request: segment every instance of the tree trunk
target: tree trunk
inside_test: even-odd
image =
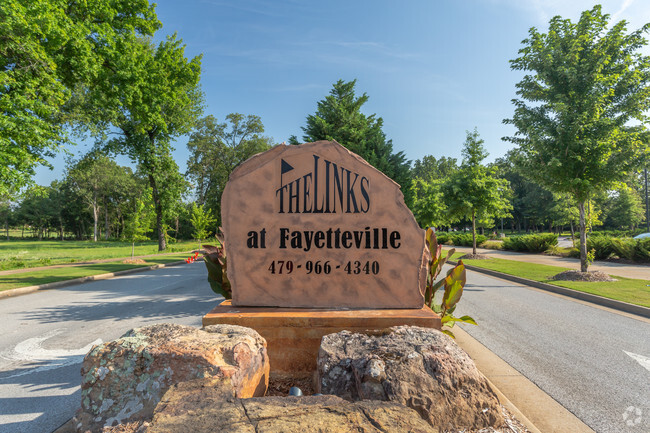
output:
[[[585,201],[582,201],[579,203],[580,219],[579,223],[580,227],[580,258],[581,272],[587,272],[588,267],[587,258],[586,228],[585,205]]]
[[[97,200],[96,191],[95,193],[94,191],[92,207],[93,205],[93,217],[94,221],[93,228],[93,241],[96,242],[98,241],[98,226],[99,208],[97,204]]]
[[[108,240],[109,238],[110,231],[109,228],[109,222],[108,207],[106,203],[106,199],[104,198],[105,219],[105,240]]]
[[[162,205],[157,186],[155,179],[153,175],[149,174],[150,185],[152,188],[152,197],[156,214],[156,223],[158,235],[158,241],[159,251],[164,251],[166,248],[165,234],[163,230],[162,211]]]
[[[132,262],[134,259],[134,242],[132,242]]]
[[[476,225],[475,212],[473,209],[472,214],[472,225],[473,245],[473,253],[475,256],[476,252]]]

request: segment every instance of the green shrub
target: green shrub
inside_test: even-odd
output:
[[[587,241],[588,251],[594,250],[595,260],[604,260],[614,256],[632,261],[643,262],[650,262],[650,239],[640,239],[636,240],[631,238],[618,238],[608,237],[599,233],[590,235]],[[571,254],[572,257],[579,257],[579,249],[575,254]]]
[[[454,245],[457,246],[473,246],[473,240],[472,233],[457,233],[449,235]],[[476,237],[476,241],[477,245],[481,244],[487,240],[487,237],[483,235],[477,234]]]
[[[557,234],[531,234],[528,235],[508,237],[503,240],[503,248],[507,250],[538,253],[546,251],[553,246],[557,245]]]
[[[483,248],[499,250],[503,249],[503,242],[500,240],[491,240],[489,239],[480,245]]]
[[[629,238],[622,238],[618,239],[613,237],[610,242],[614,254],[621,258],[624,258],[630,260],[634,260],[635,254],[635,250],[636,240]]]
[[[436,233],[437,239],[439,244],[446,244],[450,239],[450,235],[447,233]]]
[[[616,253],[612,243],[612,238],[607,237],[602,235],[592,234],[587,240],[587,250],[589,251],[594,250],[594,258],[597,260],[603,260],[607,259]]]
[[[640,239],[636,240],[637,242],[635,246],[634,256],[634,260],[639,261],[646,262],[650,262],[650,238]]]

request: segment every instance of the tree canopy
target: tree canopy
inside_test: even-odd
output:
[[[329,95],[325,99],[318,102],[316,113],[307,116],[306,125],[302,129],[304,133],[303,140],[310,142],[321,140],[335,140],[353,152],[359,155],[376,168],[401,185],[406,204],[410,206],[412,201],[410,170],[410,163],[403,152],[394,153],[392,140],[388,140],[382,129],[383,119],[373,114],[367,116],[361,112],[361,108],[368,101],[367,93],[357,97],[355,93],[356,80],[346,82],[339,80],[334,85]]]
[[[495,167],[487,167],[481,164],[488,155],[483,145],[484,141],[480,139],[477,129],[471,132],[467,130],[467,137],[462,149],[463,160],[460,169],[451,174],[447,181],[443,185],[443,194],[450,217],[459,219],[466,218],[472,221],[473,245],[473,253],[476,254],[476,220],[487,222],[498,217],[507,216],[512,206],[509,201],[509,188],[508,181],[497,176]]]
[[[94,121],[96,130],[103,132],[115,127],[119,136],[110,140],[105,147],[108,151],[127,155],[139,165],[139,170],[148,178],[152,193],[160,251],[166,248],[164,220],[170,209],[179,201],[187,186],[171,154],[171,140],[191,131],[202,110],[203,97],[199,85],[201,65],[201,55],[189,60],[184,55],[185,47],[175,34],[156,46],[147,39],[135,39],[123,56],[116,56],[114,67],[103,71],[104,75],[95,87],[87,90],[81,105],[90,115],[88,121]]]
[[[90,2],[31,0],[4,0],[0,5],[0,114],[0,194],[4,195],[29,183],[36,167],[40,165],[50,166],[46,158],[52,156],[68,140],[65,125],[78,121],[67,108],[71,97],[85,85],[94,82],[104,69],[112,67],[108,60],[115,57],[126,42],[136,37],[150,35],[161,26],[155,15],[154,8],[147,0],[121,1],[97,0]]]
[[[514,100],[515,110],[513,117],[503,122],[516,126],[515,136],[504,138],[517,145],[518,164],[522,167],[522,173],[553,191],[573,194],[580,206],[581,255],[582,270],[587,271],[586,248],[585,203],[594,193],[605,189],[626,178],[639,163],[641,152],[646,150],[643,127],[635,124],[648,122],[647,112],[650,107],[650,58],[638,52],[647,43],[643,35],[650,28],[650,24],[628,34],[625,20],[610,25],[608,15],[602,13],[600,5],[583,12],[577,24],[557,16],[550,20],[548,33],[542,33],[532,27],[519,52],[519,57],[511,61],[511,69],[530,72],[516,85],[519,98]]]
[[[226,116],[226,122],[219,123],[214,116],[209,115],[199,120],[195,130],[191,135],[187,145],[190,154],[187,164],[187,175],[193,183],[198,203],[206,206],[214,211],[220,219],[221,197],[230,174],[236,166],[255,154],[270,149],[273,140],[262,135],[264,131],[264,127],[260,118],[254,115],[245,115],[237,113],[231,113]]]

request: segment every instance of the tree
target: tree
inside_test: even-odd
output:
[[[354,91],[356,80],[346,82],[339,80],[325,99],[318,102],[316,114],[307,116],[306,126],[302,128],[304,134],[303,139],[307,142],[322,140],[335,140],[348,149],[364,158],[366,161],[402,186],[405,202],[409,207],[412,203],[410,168],[410,163],[403,152],[393,153],[393,145],[391,140],[387,140],[385,134],[382,130],[383,119],[374,114],[367,116],[361,112],[361,108],[369,98],[365,93],[357,98]]]
[[[448,217],[447,207],[442,192],[442,184],[452,173],[458,169],[457,160],[453,158],[442,157],[438,159],[430,155],[426,155],[420,160],[416,160],[411,171],[411,175],[413,179],[411,188],[413,199],[412,210],[416,219],[421,227],[439,227],[443,225],[448,225],[452,222]]]
[[[155,211],[159,251],[166,249],[165,232],[163,228],[165,215],[180,199],[187,185],[171,155],[171,140],[191,131],[202,110],[203,97],[199,86],[201,55],[188,61],[185,57],[182,41],[174,34],[156,47],[147,39],[137,39],[131,43],[125,53],[111,58],[111,68],[101,71],[105,74],[98,80],[96,88],[89,88],[80,104],[85,107],[92,118],[97,119],[93,112],[103,113],[103,121],[95,124],[95,128],[106,131],[111,125],[118,130],[118,137],[110,140],[105,148],[113,152],[127,155],[139,165],[139,169],[148,179]]]
[[[146,234],[149,230],[151,222],[151,206],[146,197],[140,197],[135,202],[135,207],[134,211],[127,220],[124,232],[124,237],[132,243],[132,255],[131,260],[134,261],[134,246],[135,242],[148,240]]]
[[[413,179],[420,178],[428,181],[432,179],[443,180],[458,169],[457,158],[450,158],[443,156],[438,159],[430,155],[426,155],[420,160],[415,161],[411,170],[411,175]]]
[[[443,181],[439,179],[433,179],[427,180],[418,177],[414,179],[411,188],[413,192],[414,201],[412,207],[413,213],[419,225],[424,228],[431,227],[439,227],[443,225],[448,225],[452,222],[448,217],[447,208],[442,190]]]
[[[491,219],[507,216],[510,209],[508,181],[498,177],[494,167],[489,168],[481,164],[488,155],[483,145],[484,141],[479,138],[478,132],[475,128],[473,132],[467,131],[467,137],[462,149],[463,160],[460,169],[452,174],[443,185],[443,195],[447,204],[450,217],[458,219],[466,218],[472,221],[473,248],[473,254],[476,254],[476,225],[477,219],[484,222]]]
[[[201,248],[201,241],[210,236],[211,232],[208,228],[216,222],[216,218],[213,217],[210,209],[205,210],[203,205],[196,206],[196,203],[192,203],[191,223],[194,228],[193,237],[199,241],[199,251]]]
[[[644,211],[641,199],[637,192],[631,188],[627,187],[621,187],[610,200],[606,223],[618,229],[623,228],[628,228],[632,230],[643,221]]]
[[[578,203],[580,214],[580,243],[581,271],[587,272],[586,226],[585,205],[594,192],[606,190],[618,181],[625,179],[638,162],[639,153],[644,149],[642,128],[629,126],[634,119],[644,123],[647,119],[646,113],[650,106],[650,58],[638,52],[646,43],[643,33],[650,29],[650,25],[628,34],[625,20],[609,26],[609,15],[602,14],[600,5],[584,12],[576,24],[557,16],[551,19],[548,33],[544,34],[532,27],[519,52],[520,56],[510,62],[512,70],[531,71],[517,85],[518,99],[513,100],[515,111],[513,118],[503,121],[516,127],[515,136],[504,138],[517,145],[518,163],[526,175],[554,192],[571,194]]]
[[[109,232],[108,221],[108,204],[111,200],[111,196],[119,194],[119,187],[123,177],[130,175],[130,170],[120,166],[107,156],[96,152],[90,152],[78,161],[70,161],[67,176],[67,180],[92,211],[93,221],[93,241],[99,241],[99,227],[100,209],[104,208],[106,224],[106,239],[108,239]]]
[[[269,149],[272,144],[271,139],[262,135],[264,131],[264,127],[260,118],[254,115],[245,116],[238,113],[231,113],[226,116],[226,122],[219,124],[214,116],[209,115],[198,121],[196,129],[191,135],[187,145],[190,155],[187,165],[187,175],[194,185],[194,189],[197,195],[197,202],[215,210],[218,218],[221,207],[221,197],[230,174],[236,166],[253,155]]]
[[[46,159],[51,156],[68,140],[64,126],[77,120],[66,107],[72,96],[84,84],[93,81],[104,68],[110,67],[107,58],[119,51],[125,41],[138,35],[150,35],[161,26],[154,12],[154,6],[143,0],[129,2],[102,0],[87,2],[36,0],[4,0],[0,4],[0,131],[0,196],[6,195],[9,189],[17,189],[29,183],[36,167],[40,165],[50,166]]]

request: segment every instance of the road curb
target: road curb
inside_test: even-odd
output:
[[[4,291],[0,293],[0,299],[24,295],[39,291],[59,288],[88,282],[107,279],[119,276],[125,275],[173,266],[180,265],[186,262],[184,261],[171,262],[173,263],[146,266],[109,273],[95,275],[60,281],[33,286],[28,286]]]
[[[615,300],[592,294],[550,284],[536,281],[503,273],[496,271],[475,266],[464,264],[467,269],[514,282],[563,295],[621,311],[645,317],[650,319],[650,308]],[[448,263],[455,265],[458,262],[449,260]]]
[[[567,432],[578,433],[594,433],[594,431],[540,388],[460,327],[456,326],[454,330],[456,337],[456,342],[472,359],[481,373],[485,376],[501,403],[532,433],[563,433]]]

